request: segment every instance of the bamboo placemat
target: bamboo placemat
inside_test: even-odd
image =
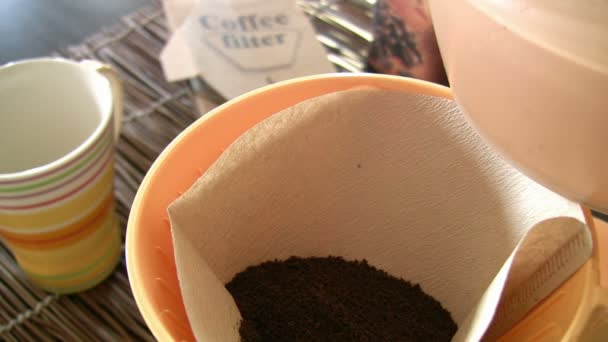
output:
[[[118,216],[124,231],[131,204],[142,179],[156,157],[177,134],[199,117],[199,113],[219,104],[224,101],[200,80],[169,83],[164,80],[158,58],[160,52],[169,35],[160,4],[155,4],[126,17],[118,24],[93,36],[80,45],[68,48],[56,54],[73,59],[97,59],[113,65],[120,73],[123,79],[125,92],[122,136],[117,146],[115,192]],[[0,243],[0,340],[13,341],[105,341],[154,340],[140,314],[132,296],[127,276],[124,257],[114,274],[106,281],[92,290],[75,295],[59,296],[46,293],[31,285],[17,266],[7,249]],[[340,71],[361,71],[365,66],[365,56],[371,38],[371,7],[376,0],[302,0],[297,2],[311,18],[318,33],[317,37],[327,49],[329,58]],[[197,105],[205,107],[200,112]]]

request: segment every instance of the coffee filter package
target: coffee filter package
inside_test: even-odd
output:
[[[454,340],[473,341],[496,338],[523,317],[528,310],[575,271],[591,254],[591,241],[580,207],[532,181],[504,161],[487,146],[469,125],[455,102],[426,95],[369,89],[360,89],[329,94],[308,100],[273,115],[250,129],[233,143],[195,184],[168,208],[171,224],[179,282],[190,325],[199,341],[238,341],[241,316],[233,298],[223,285],[249,266],[276,259],[282,260],[294,256],[341,256],[348,260],[363,259],[390,274],[418,284],[448,310],[459,326]]]
[[[222,96],[229,99],[268,84],[298,77],[333,72],[336,68],[328,61],[326,52],[317,39],[311,23],[294,1],[275,0],[163,0],[163,5],[172,35],[162,52],[160,58],[166,78],[170,81],[196,77],[201,77]]]

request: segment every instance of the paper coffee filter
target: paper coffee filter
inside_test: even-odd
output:
[[[579,228],[565,237],[588,236],[579,207],[532,181],[507,164],[485,145],[468,124],[455,102],[419,94],[374,90],[352,90],[325,95],[302,102],[270,117],[252,128],[235,141],[194,185],[168,208],[173,235],[178,276],[190,324],[198,341],[239,341],[240,312],[224,285],[237,273],[249,266],[273,259],[284,259],[294,255],[303,257],[337,255],[350,259],[363,259],[395,276],[420,284],[423,290],[441,302],[459,325],[458,337],[465,339],[483,335],[491,321],[478,310],[494,314],[517,258],[512,254],[528,230],[547,219],[570,216],[577,220],[566,220]],[[552,253],[530,253],[528,263],[542,266]],[[543,239],[535,239],[535,246],[543,246]],[[529,269],[519,279],[530,277]]]

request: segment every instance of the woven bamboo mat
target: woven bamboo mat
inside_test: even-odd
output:
[[[95,35],[80,45],[68,48],[56,54],[74,59],[97,59],[113,65],[120,73],[123,79],[125,92],[122,136],[117,146],[115,192],[118,216],[124,231],[131,204],[142,179],[156,157],[177,134],[199,117],[201,113],[224,101],[200,80],[169,83],[164,80],[158,58],[160,52],[169,35],[163,13],[158,3],[126,17],[118,24]],[[17,266],[7,249],[0,243],[0,339],[10,341],[105,341],[154,340],[140,314],[132,296],[127,276],[124,258],[112,276],[94,289],[77,295],[59,296],[46,293],[31,285]],[[311,18],[318,32],[318,38],[327,49],[329,58],[340,71],[359,71],[363,69],[367,47],[372,38],[370,30],[372,0],[303,0],[298,3]]]

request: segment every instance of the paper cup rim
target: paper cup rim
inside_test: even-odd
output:
[[[112,109],[114,103],[110,103],[100,114],[102,115],[101,119],[91,134],[77,146],[59,158],[48,163],[24,170],[15,172],[4,173],[0,173],[0,182],[20,182],[43,175],[57,169],[75,159],[82,154],[98,140],[105,129],[109,125],[113,115]],[[88,68],[86,65],[76,61],[58,57],[45,57],[37,58],[25,59],[0,65],[0,78],[2,73],[17,68],[21,68],[36,64],[43,64],[68,65],[72,67],[82,68],[91,72],[104,79],[104,76],[98,73],[92,68]],[[113,97],[111,101],[116,101]]]

